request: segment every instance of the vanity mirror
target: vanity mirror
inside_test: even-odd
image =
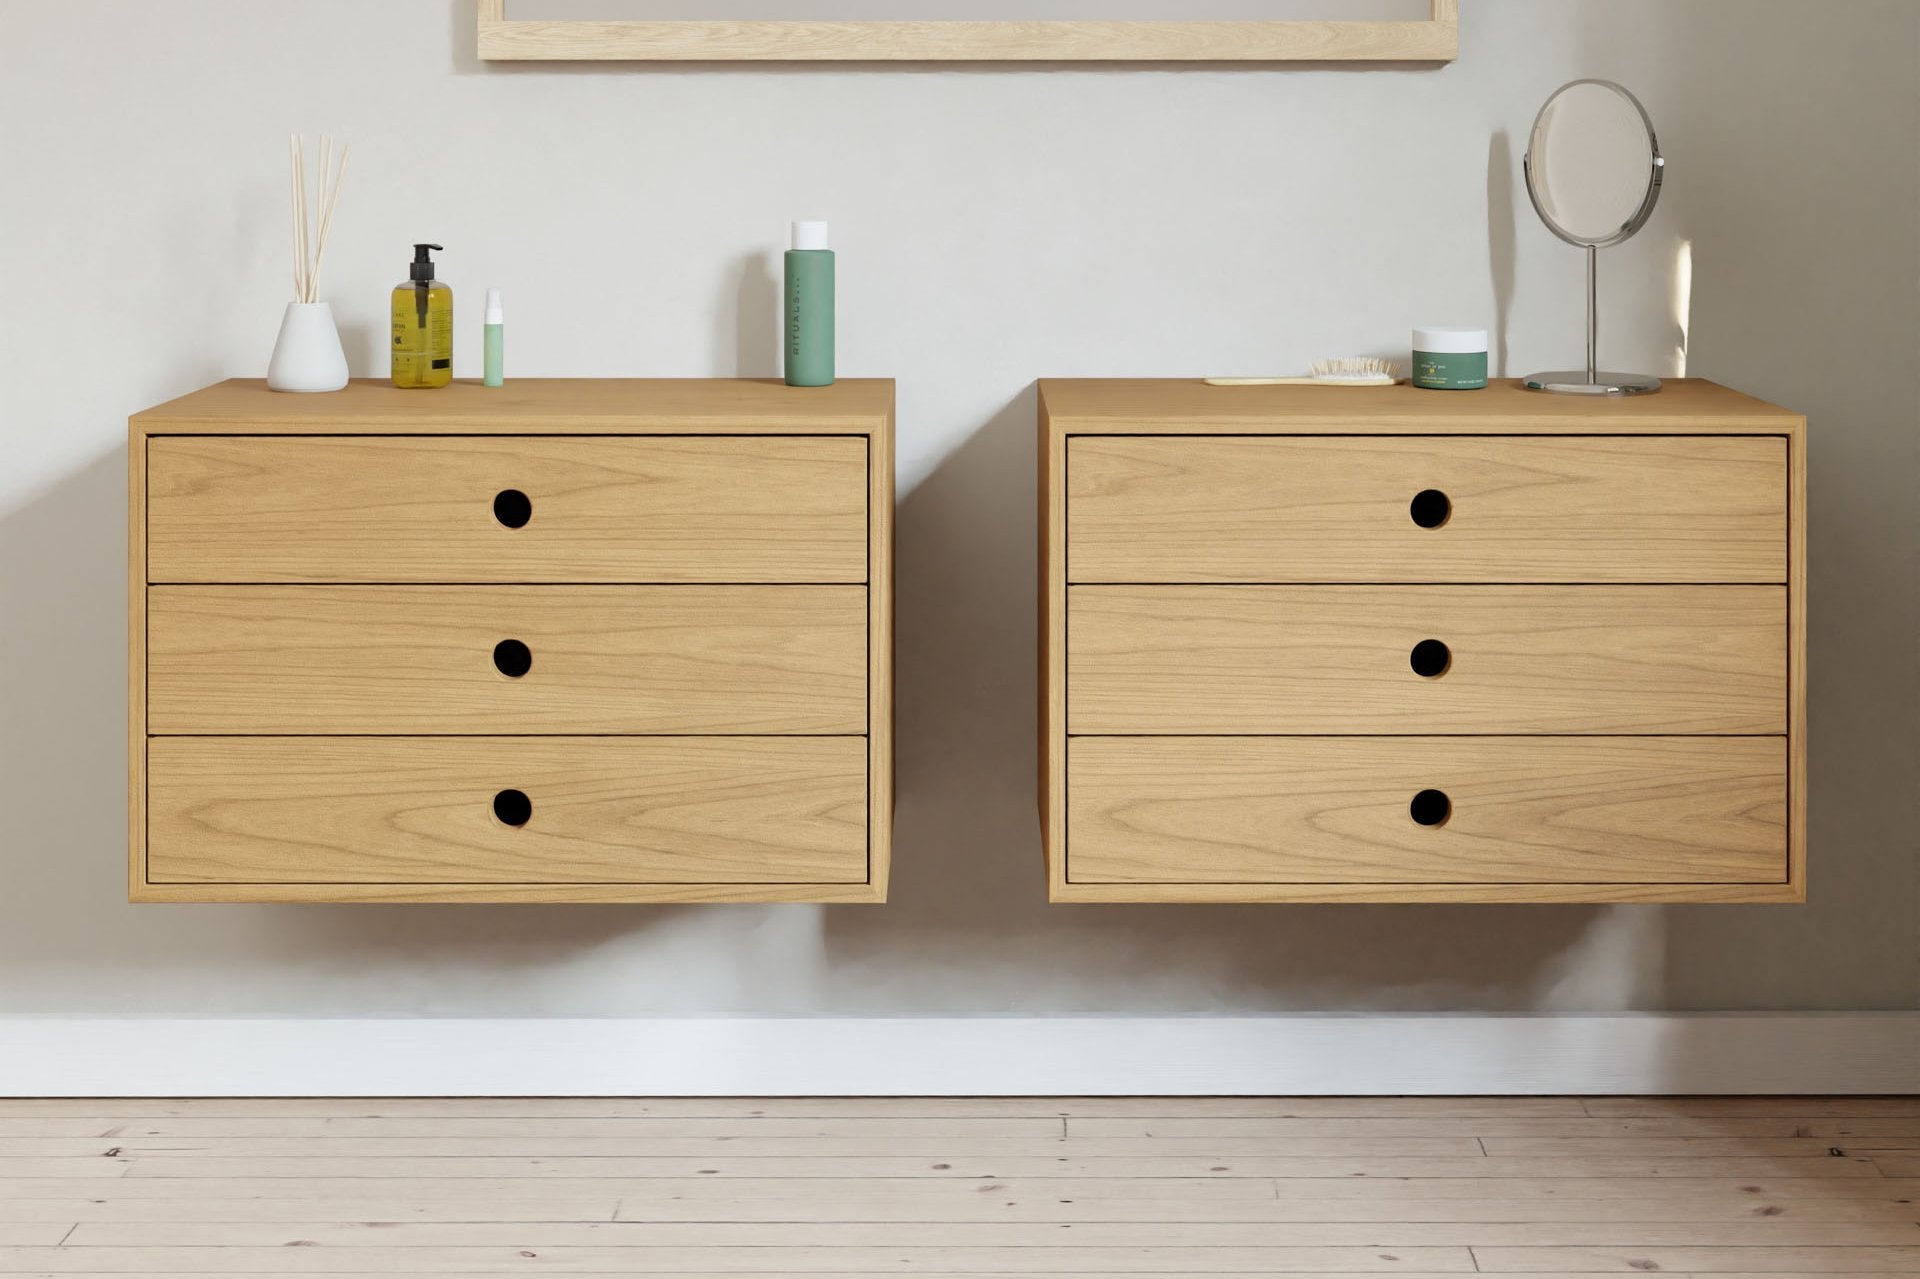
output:
[[[1560,239],[1586,249],[1587,313],[1586,368],[1533,374],[1524,381],[1528,389],[1577,394],[1622,395],[1659,391],[1661,380],[1651,375],[1602,372],[1597,368],[1597,250],[1626,241],[1645,224],[1657,204],[1665,166],[1651,122],[1641,103],[1625,88],[1610,81],[1587,79],[1565,84],[1550,97],[1537,116],[1523,161],[1527,191],[1542,221]]]

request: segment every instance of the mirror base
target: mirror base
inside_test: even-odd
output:
[[[1537,373],[1524,379],[1526,389],[1553,393],[1620,396],[1646,394],[1660,391],[1662,383],[1658,376],[1601,372],[1590,376],[1584,369]]]

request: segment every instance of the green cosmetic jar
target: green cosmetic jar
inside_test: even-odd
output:
[[[1486,387],[1488,382],[1488,335],[1485,329],[1441,327],[1426,327],[1413,330],[1412,369],[1412,385],[1423,389],[1444,390],[1479,389]]]

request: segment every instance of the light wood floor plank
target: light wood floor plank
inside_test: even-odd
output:
[[[499,1276],[538,1274],[541,1279],[585,1279],[590,1275],[598,1279],[607,1271],[563,1272],[539,1267],[538,1259],[523,1259],[504,1268],[433,1271],[437,1279],[495,1279]],[[755,1279],[817,1279],[822,1272],[815,1270],[764,1269],[752,1271],[727,1271],[645,1270],[646,1279],[713,1279],[719,1275],[750,1275]],[[126,1270],[109,1272],[93,1271],[77,1273],[112,1274],[115,1279],[209,1279],[212,1275],[229,1276],[233,1271],[153,1270]],[[1194,1279],[1199,1275],[1240,1274],[1264,1274],[1268,1272],[1179,1271],[1128,1271],[1129,1279]],[[1464,1271],[1416,1271],[1395,1267],[1378,1273],[1390,1273],[1397,1279],[1451,1279]],[[365,1279],[368,1271],[301,1271],[302,1279]],[[9,1272],[10,1279],[69,1279],[75,1271],[41,1271]],[[969,1279],[978,1272],[914,1272],[914,1279]],[[1619,1279],[1619,1271],[1584,1275],[1555,1274],[1554,1279]],[[1911,1275],[1855,1275],[1849,1279],[1914,1279]],[[1756,1279],[1752,1276],[1715,1276],[1715,1279]],[[997,1272],[1004,1279],[1022,1274],[1018,1271]],[[1662,1279],[1691,1279],[1683,1274]],[[1782,1279],[1777,1273],[1765,1279]]]
[[[1111,1117],[1022,1120],[1022,1132],[983,1131],[958,1121],[918,1119],[910,1131],[870,1127],[886,1117],[868,1117],[869,1124],[830,1125],[816,1119],[808,1130],[790,1131],[795,1120],[718,1119],[690,1129],[688,1119],[505,1118],[428,1116],[293,1118],[280,1124],[258,1116],[119,1119],[108,1121],[71,1116],[0,1116],[0,1150],[32,1154],[22,1142],[174,1138],[185,1139],[409,1139],[457,1142],[535,1140],[551,1143],[570,1141],[883,1141],[894,1151],[909,1143],[1052,1141],[1179,1141],[1198,1142],[1418,1140],[1456,1143],[1475,1139],[1786,1138],[1910,1139],[1920,1143],[1920,1116],[1819,1117],[1815,1116],[1739,1117],[1659,1116],[1607,1118],[1573,1117]]]
[[[652,1179],[606,1177],[504,1178],[462,1177],[435,1179],[393,1175],[356,1177],[222,1178],[37,1179],[0,1183],[0,1198],[68,1198],[74,1196],[161,1199],[235,1198],[251,1196],[337,1198],[402,1196],[417,1199],[468,1199],[493,1194],[607,1196],[632,1199],[815,1199],[856,1194],[880,1198],[917,1199],[930,1190],[959,1196],[998,1196],[1023,1187],[1026,1194],[1066,1197],[1119,1195],[1146,1202],[1233,1198],[1272,1201],[1276,1193],[1272,1180],[1252,1178],[1090,1180],[1086,1179],[1029,1180],[930,1178],[904,1179],[833,1177],[814,1178]],[[1436,1185],[1458,1188],[1465,1183],[1437,1180]],[[1336,1186],[1354,1184],[1345,1178],[1335,1178]]]
[[[1102,1201],[1148,1204],[1331,1199],[1353,1202],[1456,1200],[1495,1202],[1553,1202],[1662,1197],[1709,1189],[1751,1195],[1756,1203],[1817,1198],[1843,1201],[1920,1200],[1920,1179],[1791,1176],[1778,1160],[1766,1162],[1769,1173],[1753,1177],[1697,1176],[1645,1180],[1633,1176],[1379,1179],[1338,1176],[1286,1179],[1235,1178],[1177,1179],[733,1178],[653,1179],[615,1178],[447,1178],[382,1177],[253,1179],[192,1178],[26,1179],[0,1183],[0,1203],[28,1199],[203,1200],[265,1198],[360,1199],[396,1197],[410,1202],[483,1201],[490,1197],[618,1198],[625,1209],[646,1203],[704,1203],[861,1201],[870,1203]]]
[[[69,1157],[0,1157],[0,1195],[4,1195],[11,1182],[18,1180],[77,1178],[92,1179],[123,1176],[127,1172],[130,1160],[96,1154],[91,1156]]]
[[[1761,1246],[1757,1247],[1656,1247],[1643,1249],[1533,1248],[1475,1248],[1473,1254],[1480,1270],[1487,1273],[1551,1274],[1590,1271],[1621,1273],[1648,1272],[1699,1274],[1748,1273],[1807,1275],[1877,1272],[1909,1276],[1920,1273],[1920,1247],[1818,1247],[1800,1248]]]
[[[1217,1163],[1221,1156],[1482,1158],[1482,1143],[1472,1136],[1436,1137],[1181,1138],[1043,1139],[983,1137],[890,1139],[876,1138],[515,1137],[497,1138],[353,1137],[123,1137],[85,1138],[0,1138],[0,1157],[113,1157],[186,1156],[264,1158],[389,1158],[393,1157],[512,1158],[538,1157],[767,1158],[804,1156],[814,1158],[923,1157],[934,1162],[954,1155],[980,1159],[1191,1157]]]
[[[1486,1137],[1482,1142],[1489,1157],[1566,1157],[1629,1156],[1656,1159],[1718,1157],[1780,1157],[1789,1159],[1839,1157],[1869,1149],[1902,1149],[1920,1146],[1920,1139],[1899,1137],[1851,1139],[1829,1138],[1714,1138],[1699,1137],[1665,1138],[1516,1138]]]
[[[1799,1137],[1872,1136],[1920,1136],[1920,1114],[1905,1116],[1701,1116],[1677,1115],[1601,1117],[1379,1117],[1323,1118],[1175,1116],[1169,1117],[1068,1117],[1065,1132],[1070,1140],[1240,1140],[1330,1137],[1433,1137],[1469,1133],[1481,1138],[1578,1139],[1648,1137],[1788,1138]]]
[[[1063,1138],[1065,1121],[1056,1117],[955,1117],[885,1116],[711,1119],[689,1118],[617,1118],[517,1116],[475,1117],[364,1118],[350,1115],[337,1117],[192,1117],[104,1122],[76,1117],[20,1117],[0,1121],[0,1137],[69,1136],[100,1137],[344,1137],[407,1136],[455,1138],[562,1137],[629,1137],[634,1139],[772,1137],[807,1139],[866,1139],[889,1142],[968,1138],[1013,1138],[1039,1141]]]
[[[438,1116],[443,1117],[871,1117],[1194,1116],[1455,1117],[1584,1116],[1587,1107],[1579,1098],[1425,1097],[1385,1098],[1347,1097],[1185,1097],[989,1098],[370,1098],[0,1099],[0,1116],[76,1116],[87,1120],[153,1117],[342,1117]],[[1920,1114],[1920,1104],[1899,1111],[1871,1110],[1862,1113]],[[1854,1113],[1807,1109],[1806,1114]]]
[[[1595,1116],[1650,1116],[1673,1115],[1708,1116],[1763,1116],[1786,1115],[1809,1117],[1920,1116],[1920,1096],[1834,1097],[1590,1097],[1579,1100],[1584,1113]]]
[[[348,1199],[286,1198],[195,1199],[0,1199],[0,1223],[270,1223],[310,1221],[320,1214],[335,1222],[510,1223],[611,1222],[617,1217],[618,1199],[546,1199],[487,1197],[419,1201],[399,1197]],[[1836,1205],[1857,1216],[1809,1215],[1808,1220],[1875,1220],[1871,1205],[1843,1203]]]
[[[544,1267],[537,1258],[520,1258],[485,1269],[431,1270],[437,1279],[495,1279],[499,1276],[537,1274],[540,1279],[600,1279],[607,1270],[559,1271]],[[754,1270],[638,1270],[649,1279],[713,1279],[717,1276],[751,1275],[754,1279],[818,1279],[825,1272],[815,1269],[774,1268]],[[7,1272],[10,1279],[69,1279],[74,1273],[113,1274],[116,1279],[199,1279],[211,1275],[231,1276],[234,1270],[141,1270],[111,1271],[39,1271]],[[1189,1279],[1226,1274],[1260,1275],[1281,1272],[1200,1270],[1164,1271],[1127,1270],[1128,1279]],[[1014,1279],[1032,1273],[1069,1273],[1082,1276],[1099,1272],[956,1271],[915,1271],[913,1279],[969,1279],[981,1273],[993,1273],[1001,1279]],[[1391,1274],[1396,1279],[1450,1279],[1467,1271],[1454,1268],[1440,1271],[1408,1269],[1396,1264],[1370,1273]],[[369,1270],[327,1271],[301,1269],[302,1279],[364,1279]],[[1557,1273],[1553,1279],[1619,1279],[1618,1272],[1569,1276]],[[1868,1275],[1863,1279],[1912,1279],[1911,1275],[1887,1276]],[[845,1272],[861,1274],[908,1273],[904,1270]],[[339,1260],[344,1254],[333,1252],[326,1255]],[[1328,1270],[1321,1273],[1357,1273]],[[1683,1275],[1663,1279],[1690,1279]],[[1782,1279],[1776,1273],[1767,1279]]]
[[[426,1198],[397,1194],[384,1198],[309,1197],[38,1199],[0,1199],[0,1221],[12,1223],[293,1223],[314,1221],[454,1223],[475,1222],[547,1223],[627,1221],[661,1223],[1045,1223],[1449,1223],[1687,1223],[1709,1227],[1757,1222],[1872,1222],[1910,1225],[1920,1218],[1920,1208],[1889,1193],[1873,1198],[1829,1198],[1788,1193],[1748,1194],[1731,1187],[1698,1188],[1655,1198],[1612,1198],[1595,1196],[1434,1198],[1395,1193],[1394,1183],[1380,1183],[1370,1197],[1168,1199],[1128,1197],[1062,1199],[1055,1195],[987,1196],[937,1185],[914,1197],[852,1193],[800,1198],[751,1194],[724,1200],[665,1196],[621,1201],[587,1198],[536,1198],[513,1194]]]
[[[1010,1157],[937,1159],[870,1157],[836,1159],[731,1157],[708,1159],[625,1157],[589,1158],[404,1158],[376,1159],[173,1157],[134,1157],[126,1171],[127,1180],[165,1179],[410,1178],[423,1180],[672,1178],[1065,1179],[1237,1179],[1264,1178],[1493,1179],[1730,1177],[1869,1178],[1920,1173],[1887,1173],[1866,1158],[1839,1158],[1810,1153],[1804,1157],[1577,1155],[1434,1159],[1379,1157],[1239,1157],[1228,1163],[1203,1157],[1137,1158]],[[80,1167],[108,1160],[71,1160]]]
[[[67,1247],[502,1247],[548,1249],[559,1247],[693,1248],[966,1248],[971,1249],[1372,1248],[1476,1246],[1789,1247],[1920,1246],[1920,1222],[1826,1223],[1767,1220],[1715,1226],[1698,1223],[1463,1222],[1459,1223],[932,1223],[903,1220],[859,1223],[462,1223],[324,1222],[272,1224],[220,1223],[81,1223],[66,1240]]]
[[[0,1248],[0,1273],[31,1271],[68,1274],[125,1271],[270,1274],[321,1271],[396,1275],[496,1271],[514,1273],[551,1270],[627,1274],[665,1270],[710,1273],[765,1273],[769,1266],[794,1274],[916,1273],[931,1270],[963,1274],[1011,1275],[1162,1272],[1300,1274],[1393,1273],[1416,1269],[1436,1274],[1473,1272],[1475,1266],[1467,1248],[1083,1248],[781,1248],[773,1258],[764,1247],[652,1248],[642,1258],[629,1248],[563,1247],[536,1249],[473,1247],[421,1248],[192,1247]]]

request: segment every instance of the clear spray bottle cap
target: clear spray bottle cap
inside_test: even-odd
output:
[[[484,324],[500,324],[504,322],[502,303],[502,290],[497,287],[489,287],[486,292]]]

